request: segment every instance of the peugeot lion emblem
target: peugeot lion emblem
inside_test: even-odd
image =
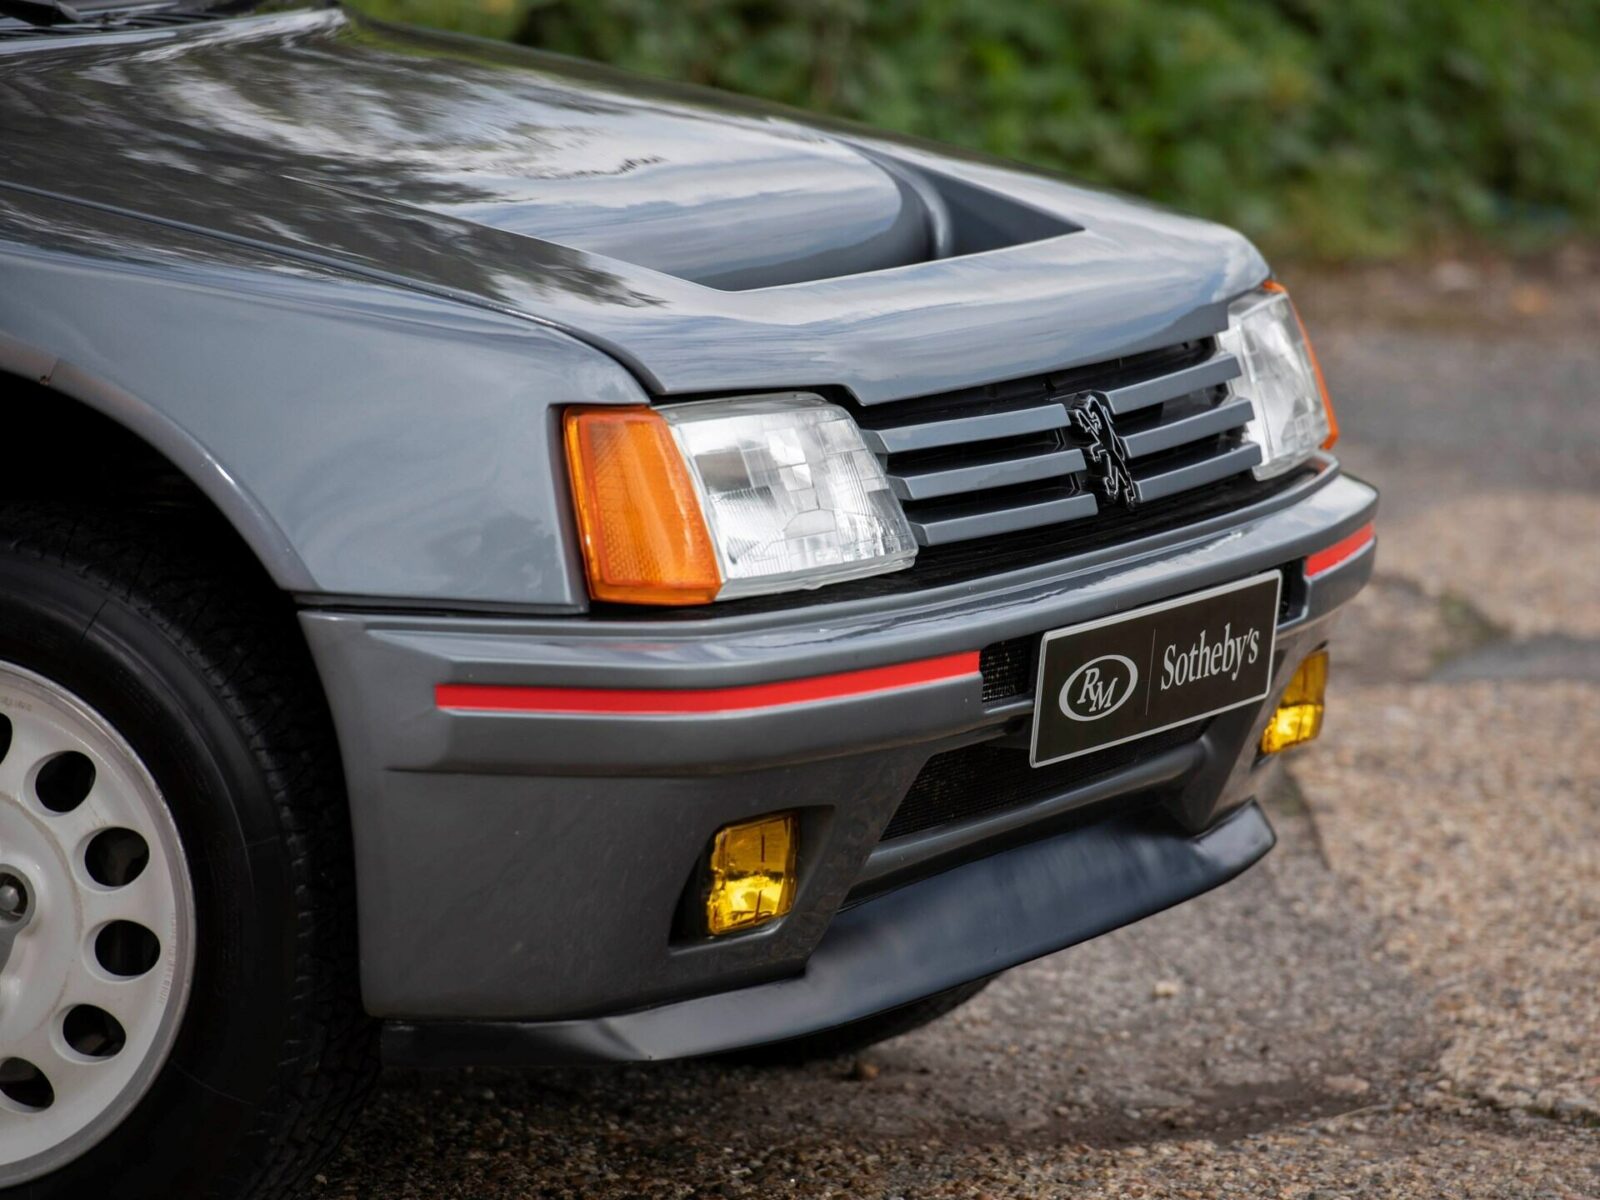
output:
[[[1135,508],[1139,500],[1137,487],[1127,463],[1124,445],[1113,429],[1109,407],[1103,394],[1090,392],[1070,402],[1068,410],[1073,429],[1086,443],[1082,448],[1085,456],[1092,485],[1107,502],[1120,504],[1129,509]]]

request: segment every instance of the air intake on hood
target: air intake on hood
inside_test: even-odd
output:
[[[720,290],[739,291],[837,278],[1013,246],[1075,232],[1079,227],[998,193],[906,164],[884,154],[813,134],[801,135],[733,126],[712,139],[700,128],[657,142],[655,153],[630,153],[604,169],[548,164],[539,177],[495,182],[496,199],[426,203],[435,211],[632,264]],[[608,162],[621,152],[618,141],[609,140],[592,148]],[[472,185],[482,192],[489,181],[478,177]],[[671,125],[677,118],[661,115],[657,120]]]

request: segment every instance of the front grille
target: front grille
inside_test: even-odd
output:
[[[1238,477],[1260,462],[1260,447],[1242,437],[1252,406],[1224,386],[1241,373],[1237,360],[1208,338],[1096,365],[861,410],[856,414],[869,448],[880,458],[921,547],[935,548],[1072,523],[1118,522],[1133,514],[1092,479],[1103,470],[1094,437],[1074,425],[1071,406],[1090,392],[1100,395],[1112,421],[1106,436],[1127,466],[1132,513]]]
[[[1142,758],[1195,741],[1203,731],[1205,722],[1197,722],[1045,767],[1031,768],[1026,751],[978,744],[940,753],[928,759],[881,836],[886,841],[948,825],[981,818],[1061,794],[1132,765]]]

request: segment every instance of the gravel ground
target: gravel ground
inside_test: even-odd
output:
[[[1351,281],[1333,281],[1311,314],[1346,429],[1345,462],[1386,489],[1379,577],[1343,621],[1324,741],[1296,756],[1268,799],[1281,844],[1261,865],[1218,892],[1095,942],[1011,972],[950,1018],[853,1061],[780,1071],[694,1063],[598,1072],[393,1074],[314,1197],[1018,1197],[1600,1197],[1600,537],[1600,284],[1498,275],[1484,310],[1509,316],[1466,329],[1448,271],[1433,302],[1413,285],[1389,305],[1350,302]],[[1329,315],[1357,310],[1370,324],[1332,323]]]
[[[1445,1038],[1437,1072],[1450,1093],[1505,1108],[1547,1113],[1600,1129],[1600,771],[1600,738],[1593,737],[1600,692],[1594,683],[1477,681],[1457,684],[1396,685],[1346,689],[1327,730],[1328,744],[1297,767],[1333,871],[1356,886],[1379,914],[1383,954],[1402,965],[1433,1004],[1432,1027]],[[1558,745],[1560,755],[1528,751]]]

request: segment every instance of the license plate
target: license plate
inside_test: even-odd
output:
[[[1042,766],[1140,738],[1262,700],[1269,691],[1281,576],[1275,571],[1134,611],[1046,633],[1041,644],[1031,756],[1032,766]]]

